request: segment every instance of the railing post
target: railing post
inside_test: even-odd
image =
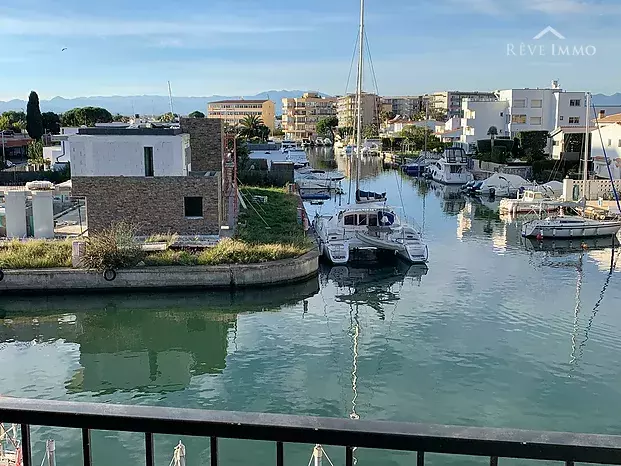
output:
[[[346,449],[346,466],[353,466],[353,447],[347,446]]]
[[[498,457],[490,457],[490,466],[498,466]]]
[[[82,436],[83,458],[83,462],[84,466],[92,466],[91,439],[91,433],[89,429],[83,427],[82,432]]]
[[[423,466],[424,464],[424,451],[418,451],[417,454],[417,466]]]
[[[23,466],[32,466],[31,448],[30,433],[30,426],[26,424],[21,424],[21,433],[22,463]]]
[[[145,455],[146,461],[146,466],[154,466],[154,455],[153,434],[151,433],[145,433],[145,445],[146,451]]]
[[[276,445],[277,449],[276,456],[276,462],[277,466],[284,466],[284,447],[283,442],[277,442]]]
[[[218,441],[217,437],[211,437],[210,440],[210,465],[213,466],[217,466],[218,464]]]
[[[46,450],[47,454],[48,466],[55,466],[55,441],[52,439],[50,439],[46,441]]]

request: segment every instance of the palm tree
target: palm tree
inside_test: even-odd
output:
[[[247,139],[251,139],[257,137],[261,137],[263,132],[262,127],[265,126],[262,120],[259,116],[255,115],[248,115],[240,121],[241,128],[240,132],[240,136],[246,137]]]
[[[491,126],[488,130],[487,135],[490,136],[491,148],[491,152],[493,155],[494,147],[494,142],[495,138],[498,134],[498,130],[497,127],[493,126]]]

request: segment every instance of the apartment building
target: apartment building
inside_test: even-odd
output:
[[[89,232],[100,231],[121,220],[129,221],[137,226],[141,234],[147,235],[169,231],[184,235],[210,235],[219,233],[223,216],[222,189],[222,122],[214,120],[182,118],[179,127],[134,127],[124,128],[102,127],[78,128],[77,133],[66,136],[72,170],[72,195],[86,198],[87,219]]]
[[[272,134],[275,129],[275,105],[273,101],[269,100],[223,100],[209,103],[208,108],[207,118],[223,120],[227,124],[231,126],[237,126],[246,116],[257,116],[261,118],[263,122],[270,130]]]
[[[382,110],[386,109],[393,113],[394,117],[398,115],[410,119],[425,109],[424,98],[421,94],[420,96],[387,96],[381,98],[382,106]]]
[[[498,129],[499,136],[514,137],[521,131],[544,131],[551,132],[560,127],[575,127],[584,126],[586,117],[585,92],[573,92],[563,91],[555,82],[551,88],[539,89],[511,89],[496,91],[497,101],[490,101],[465,99],[462,105],[462,135],[459,142],[473,144],[476,140],[486,138],[489,127],[494,126]]]
[[[285,138],[297,141],[304,139],[314,139],[317,135],[317,123],[322,119],[336,115],[336,98],[330,97],[323,97],[317,93],[313,92],[306,92],[302,97],[296,98],[283,98],[282,130],[285,132]]]
[[[458,117],[463,117],[462,110],[462,102],[466,99],[481,101],[495,101],[497,98],[496,94],[492,92],[485,92],[445,91],[440,91],[429,95],[428,98],[430,110],[435,110],[439,112],[443,112],[447,114],[447,118]]]
[[[339,122],[339,127],[353,127],[357,120],[357,98],[356,94],[350,94],[337,98],[337,115]],[[371,124],[379,126],[380,113],[382,106],[381,100],[378,95],[369,93],[363,93],[361,102],[362,112],[362,128]]]

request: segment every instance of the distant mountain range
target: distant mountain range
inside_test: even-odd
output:
[[[169,96],[149,95],[140,96],[104,96],[82,97],[67,99],[60,97],[55,97],[49,100],[40,100],[41,112],[51,111],[57,113],[61,113],[76,107],[92,106],[105,108],[114,114],[119,113],[123,115],[132,115],[136,113],[143,115],[159,115],[170,111]],[[282,98],[301,97],[305,91],[299,90],[271,90],[248,96],[225,96],[217,95],[205,97],[183,97],[173,96],[173,104],[174,112],[182,115],[186,115],[196,110],[206,113],[208,103],[213,101],[243,98],[247,100],[260,99],[269,99],[275,102],[277,115],[282,114]],[[0,113],[9,110],[25,110],[27,101],[18,99],[7,101],[0,101]]]
[[[149,95],[140,96],[104,96],[82,97],[67,99],[60,97],[55,97],[49,100],[41,100],[40,104],[42,112],[49,111],[61,113],[76,107],[92,106],[107,108],[112,114],[132,115],[136,113],[143,115],[159,115],[170,111],[169,96]],[[208,103],[219,100],[234,99],[239,99],[243,96],[229,96],[214,95],[206,97],[173,97],[173,105],[175,113],[186,115],[196,110],[206,113]],[[306,91],[298,90],[270,90],[254,95],[242,97],[247,100],[258,99],[270,99],[276,103],[276,114],[280,115],[282,111],[282,98],[300,97]],[[621,93],[616,93],[612,95],[597,94],[593,95],[593,105],[598,106],[621,106]],[[8,101],[0,101],[0,113],[9,110],[25,110],[27,102],[23,100],[15,99]],[[324,96],[328,95],[319,93]]]

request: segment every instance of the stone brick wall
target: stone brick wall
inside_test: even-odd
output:
[[[198,118],[180,118],[180,124],[182,132],[190,135],[191,165],[191,170],[195,172],[218,171],[222,171],[222,141],[223,121],[218,119]]]
[[[87,218],[89,232],[96,232],[108,227],[113,223],[122,220],[138,225],[140,234],[146,235],[169,232],[184,235],[196,235],[219,234],[222,198],[220,172],[213,176],[161,177],[72,177],[72,196],[86,196]],[[203,197],[203,218],[185,218],[184,197]]]

